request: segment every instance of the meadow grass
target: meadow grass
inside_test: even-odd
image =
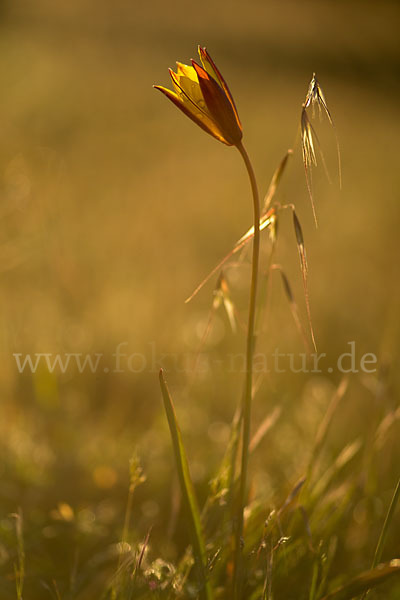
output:
[[[277,2],[254,3],[251,11],[225,4],[204,6],[196,21],[188,23],[186,4],[174,11],[157,2],[133,13],[124,2],[112,14],[101,0],[94,11],[90,1],[57,7],[41,0],[34,7],[4,3],[0,63],[4,92],[2,96],[1,193],[2,352],[1,382],[0,599],[8,599],[197,598],[204,589],[209,597],[230,599],[234,564],[233,522],[239,503],[240,397],[244,375],[240,366],[228,373],[218,365],[231,352],[243,357],[252,236],[251,222],[248,183],[230,151],[213,142],[152,95],[151,83],[163,80],[165,68],[207,33],[207,42],[232,83],[259,181],[261,198],[282,155],[287,158],[282,171],[277,167],[262,207],[262,235],[257,348],[267,354],[278,345],[283,352],[312,352],[311,323],[317,348],[338,356],[349,339],[379,356],[377,373],[363,374],[255,373],[242,551],[244,598],[310,599],[363,597],[396,600],[400,594],[398,579],[398,486],[399,420],[397,255],[398,251],[397,144],[399,132],[394,57],[396,4],[383,1],[380,11],[367,4],[291,3],[292,20]],[[108,365],[118,343],[125,340],[151,363],[147,340],[157,340],[158,351],[177,355],[185,349],[198,368],[186,376],[169,362],[165,374],[177,417],[171,419],[175,453],[154,372],[110,374],[16,373],[12,352],[105,350]],[[337,165],[336,132],[313,117],[293,144],[307,84],[315,68],[340,139],[343,186],[341,194]],[[217,262],[208,285],[185,307],[183,301]],[[328,186],[313,130],[316,131],[334,185]],[[314,228],[308,182],[318,218],[318,230]],[[306,142],[306,183],[302,161],[301,137]],[[307,91],[316,101],[321,97],[315,82]],[[136,456],[128,463],[137,444],[142,467]]]

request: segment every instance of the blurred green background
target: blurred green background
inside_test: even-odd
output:
[[[129,482],[129,459],[136,448],[148,478],[135,497],[131,539],[142,539],[152,523],[155,552],[174,559],[187,541],[184,525],[173,520],[177,483],[156,373],[161,353],[179,357],[197,350],[212,301],[212,282],[187,306],[183,300],[252,223],[252,208],[248,181],[238,153],[205,135],[160,95],[151,84],[170,85],[167,68],[195,57],[197,44],[206,45],[230,85],[244,128],[244,141],[255,167],[262,195],[287,148],[296,150],[276,196],[281,203],[294,203],[302,223],[309,263],[310,300],[318,349],[334,359],[354,340],[358,357],[368,351],[378,356],[378,374],[353,376],[328,443],[332,457],[357,437],[368,443],[375,424],[398,408],[399,306],[399,62],[398,29],[400,12],[398,2],[333,1],[165,2],[92,1],[66,2],[1,0],[0,7],[0,317],[1,323],[0,402],[0,556],[5,598],[13,598],[12,566],[16,550],[11,514],[21,507],[25,520],[28,587],[32,598],[42,598],[42,583],[55,579],[66,590],[73,565],[77,564],[82,589],[108,577],[106,547],[120,539]],[[254,417],[258,422],[279,405],[281,418],[253,462],[252,475],[269,506],[286,492],[301,473],[315,433],[340,374],[268,374],[255,400]],[[201,499],[224,450],[243,375],[224,373],[217,363],[228,351],[243,352],[244,334],[233,335],[222,310],[205,349],[215,362],[212,370],[192,379],[171,367],[169,379]],[[395,416],[366,487],[372,507],[350,516],[347,545],[353,558],[348,570],[366,568],[374,550],[365,544],[367,532],[375,541],[398,474],[399,430]],[[333,182],[329,185],[320,166],[313,173],[319,228],[314,225],[305,181],[298,136],[301,106],[314,70],[322,86],[337,128],[342,157],[343,189],[339,190],[334,133],[315,121]],[[304,352],[277,274],[273,279],[267,331],[259,342],[264,351]],[[102,353],[101,368],[94,373],[75,369],[18,373],[13,353]],[[297,250],[289,212],[280,221],[277,258],[289,277],[304,323],[306,318]],[[249,269],[228,272],[232,296],[245,320]],[[134,372],[113,373],[113,352],[125,341],[124,352],[138,355]]]

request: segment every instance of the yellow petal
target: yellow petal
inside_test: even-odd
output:
[[[188,76],[180,69],[178,67],[178,73],[174,73],[171,69],[170,74],[177,95],[182,94],[198,108],[200,113],[202,112],[211,119],[211,115],[207,109],[201,90],[196,73],[194,68],[191,69],[194,73],[194,80],[191,73],[188,70]],[[186,67],[186,64],[181,66]]]
[[[223,136],[213,121],[196,108],[194,104],[189,100],[185,98],[183,93],[178,94],[162,86],[155,85],[154,88],[159,90],[166,96],[187,116],[205,131],[220,141],[228,145],[231,145]]]
[[[177,62],[177,77],[184,76],[188,78],[197,83],[198,83],[197,76],[194,68],[191,66],[183,64],[184,63]]]

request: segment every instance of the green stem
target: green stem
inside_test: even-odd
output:
[[[400,480],[399,478],[384,522],[384,524],[380,536],[377,547],[375,551],[374,558],[371,566],[371,570],[377,567],[381,560],[384,546],[391,522],[392,521],[397,504],[400,497]],[[364,600],[367,596],[369,590],[366,590],[361,597],[361,600]]]
[[[251,283],[246,351],[246,374],[245,385],[242,403],[242,427],[243,425],[241,468],[240,475],[238,507],[235,526],[235,550],[233,584],[233,594],[234,600],[239,600],[241,596],[242,578],[242,543],[244,519],[244,511],[246,500],[246,483],[248,464],[250,433],[251,407],[253,379],[253,360],[255,341],[255,335],[254,331],[256,311],[260,238],[260,232],[259,228],[260,214],[259,197],[257,185],[253,168],[247,153],[241,142],[237,147],[245,163],[252,189],[254,218],[254,229]]]

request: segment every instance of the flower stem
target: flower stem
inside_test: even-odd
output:
[[[245,163],[251,185],[253,200],[254,222],[254,230],[252,264],[252,271],[250,293],[246,352],[246,376],[242,404],[242,450],[238,505],[235,526],[235,549],[233,583],[233,594],[234,600],[239,600],[241,596],[242,580],[242,542],[244,519],[244,511],[246,500],[246,484],[248,464],[250,433],[251,407],[253,380],[253,359],[255,343],[255,331],[256,301],[258,280],[260,236],[259,224],[260,218],[260,212],[258,188],[253,168],[248,155],[241,141],[237,147]]]

